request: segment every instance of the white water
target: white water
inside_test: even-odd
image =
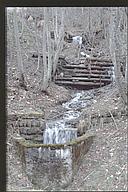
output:
[[[85,108],[90,101],[91,98],[93,98],[91,91],[80,91],[82,92],[75,93],[70,101],[63,104],[62,103],[62,107],[66,109],[66,112],[64,112],[63,116],[61,119],[55,120],[50,122],[50,121],[47,122],[45,132],[44,130],[43,143],[46,144],[63,144],[69,142],[74,139],[77,138],[77,129],[72,127],[71,126],[70,121],[74,120],[79,118],[81,114],[81,111],[77,109]]]
[[[71,109],[71,107],[69,107],[73,104],[76,104],[82,95],[82,93],[76,93],[74,96],[73,100],[72,98],[70,102],[65,102],[67,103],[62,104],[63,107],[67,109]]]
[[[67,122],[71,120],[75,119],[79,117],[81,113],[82,112],[73,110],[75,105],[79,102],[80,97],[82,96],[84,92],[80,93],[76,93],[71,101],[68,102],[62,105],[62,107],[66,108],[67,110],[64,114],[61,120],[51,121],[53,122],[47,122],[46,127],[46,129],[44,133],[43,142],[45,144],[63,144],[72,140],[73,139],[77,138],[77,129],[73,128],[72,128],[68,125],[66,125],[66,121]]]
[[[44,133],[44,144],[62,144],[68,142],[77,137],[77,130],[72,128],[66,128],[64,127],[64,123],[60,123],[59,121],[59,126],[56,126],[57,123],[56,122],[52,128],[51,129],[47,123],[46,128],[46,129]]]
[[[72,122],[80,117],[81,113],[79,109],[83,108],[81,107],[86,107],[87,105],[90,101],[91,95],[90,97],[90,92],[86,94],[83,90],[82,92],[76,93],[70,101],[63,104],[62,107],[66,110],[61,118],[62,119],[52,120],[47,122],[43,137],[43,143],[46,144],[64,144],[64,145],[73,140],[77,138],[77,129],[73,127],[71,126],[73,126]],[[73,172],[72,171],[72,148],[68,146],[69,147],[64,146],[66,147],[59,149],[44,148],[40,148],[39,151],[39,158],[42,158],[51,162],[55,160],[62,160],[63,166],[64,167],[66,172],[61,171],[61,177],[60,175],[61,181],[66,184],[68,179],[69,181],[72,177]]]

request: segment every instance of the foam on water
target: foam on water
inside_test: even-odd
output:
[[[70,105],[75,104],[79,101],[80,97],[84,94],[82,93],[83,92],[74,94],[74,98],[70,100],[72,101],[68,102],[65,103],[61,105],[63,106],[63,107],[67,109],[71,109],[72,108],[68,106],[72,106]]]
[[[89,101],[90,99],[90,95],[88,96],[88,93],[89,92],[82,91],[82,92],[75,93],[72,99],[70,101],[63,104],[62,107],[66,109],[63,115],[60,119],[49,121],[46,124],[46,128],[44,132],[43,138],[43,142],[44,144],[67,144],[67,142],[69,142],[77,138],[77,129],[73,127],[71,126],[73,126],[72,122],[76,121],[80,116],[81,112],[79,109],[83,108],[81,107],[86,107],[88,103],[88,101],[85,97],[89,97]],[[71,146],[66,147],[66,146],[63,148],[58,149],[44,148],[39,149],[40,152],[39,157],[43,158],[48,161],[53,163],[54,161],[59,160],[59,161],[62,160],[64,166],[66,171],[66,177],[64,172],[60,177],[63,182],[67,182],[67,179],[72,178],[72,173],[73,175],[72,168],[72,148],[69,147]]]
[[[61,127],[59,127],[59,128],[55,126],[52,128],[49,127],[47,123],[46,128],[46,129],[44,133],[44,144],[63,144],[70,141],[75,138],[77,137],[77,130],[72,128],[64,128],[64,124],[60,124],[63,126]]]
[[[70,120],[75,119],[79,117],[81,112],[79,111],[75,112],[72,110],[65,112],[64,116],[65,120]]]
[[[77,138],[77,130],[73,128],[67,127],[65,127],[65,122],[78,118],[80,115],[80,111],[77,111],[71,110],[71,106],[70,108],[69,105],[78,103],[79,100],[83,93],[76,93],[71,101],[64,104],[62,106],[69,110],[65,112],[62,119],[60,120],[55,121],[51,122],[48,122],[46,126],[46,130],[44,132],[44,136],[43,140],[44,144],[62,144],[71,141],[73,139]]]
[[[47,122],[46,128],[44,132],[43,141],[46,144],[63,144],[72,140],[73,139],[77,138],[77,131],[75,128],[71,128],[71,125],[66,123],[70,122],[70,120],[74,120],[80,117],[81,111],[77,109],[81,108],[86,107],[88,101],[85,101],[86,97],[89,98],[90,100],[90,94],[88,97],[88,92],[87,92],[85,97],[85,91],[83,91],[75,93],[73,97],[70,101],[63,104],[61,105],[66,109],[67,109],[63,116],[61,120],[56,120],[49,122]],[[84,95],[84,99],[83,97]]]
[[[80,107],[84,105],[86,103],[83,103],[80,99],[84,92],[79,92],[75,94],[74,95],[73,99],[72,99],[61,106],[68,110],[64,113],[64,114],[61,120],[57,120],[49,122],[47,122],[45,132],[44,130],[43,143],[46,144],[64,144],[76,138],[77,138],[77,129],[73,128],[71,128],[71,126],[66,124],[68,121],[77,119],[80,115],[81,112],[77,110],[74,110],[78,108],[77,105],[81,106]],[[71,156],[70,150],[66,148],[67,149],[63,149],[55,150],[55,156],[58,157],[65,159],[67,162],[69,164]]]

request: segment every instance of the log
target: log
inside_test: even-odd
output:
[[[94,62],[90,63],[88,63],[92,66],[96,66],[94,65],[99,66],[108,67],[112,67],[115,66],[111,63],[106,63],[100,62],[102,63],[98,62],[92,63]],[[85,62],[87,61],[81,60],[82,63],[78,63],[80,64],[78,65],[83,64],[87,65],[89,64]],[[84,62],[82,62],[82,61],[83,61]]]
[[[107,62],[112,63],[112,60],[111,59],[99,58],[92,57],[88,58],[88,60],[93,61],[103,62]]]
[[[65,68],[70,69],[70,68],[73,69],[73,68],[80,69],[88,69],[88,66],[85,66],[81,65],[83,66],[77,65],[67,65],[63,66],[64,70]],[[94,70],[92,69],[103,70],[107,70],[111,67],[105,67],[95,66],[91,66],[90,64],[91,69]]]
[[[111,77],[110,75],[96,74],[87,74],[81,73],[77,73],[75,74],[71,74],[70,73],[70,77],[86,77],[91,76],[89,77],[101,78],[99,77],[103,78],[101,77],[108,79],[112,78]],[[66,75],[64,74],[65,77],[69,76],[69,75]]]
[[[99,81],[104,82],[112,82],[112,80],[110,79],[104,79],[100,78],[102,79],[98,78],[100,79],[94,78],[92,78],[88,79],[90,78],[78,77],[68,77],[70,78],[66,77],[61,77],[63,78],[58,78],[54,81],[66,81],[64,80],[69,81],[81,81],[92,82],[90,81],[98,82],[96,81],[101,82]]]
[[[104,84],[105,83],[101,83],[87,82],[80,82],[66,81],[58,81],[54,82],[57,84],[70,85],[80,85],[78,86],[82,85],[83,87],[83,85],[88,86],[103,86]]]
[[[86,69],[66,69],[66,68],[62,70],[65,72],[70,72],[77,73],[81,73],[90,74],[90,72]],[[91,70],[91,74],[106,74],[106,71],[102,70],[98,71],[99,70]]]

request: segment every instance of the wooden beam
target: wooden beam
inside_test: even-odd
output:
[[[109,79],[112,77],[110,75],[96,74],[87,74],[81,73],[77,73],[75,74],[70,74],[72,78],[73,77],[86,77],[91,76],[89,77],[101,78],[99,77],[103,78],[102,77]],[[66,77],[66,74],[64,74],[64,77]],[[68,75],[67,74],[67,76],[68,76]]]
[[[103,78],[105,79],[100,78],[102,79],[98,78],[91,78],[77,77],[65,77],[61,78],[54,79],[56,80],[54,81],[66,81],[64,80],[69,81],[80,81],[93,82],[91,81],[96,82],[98,81],[101,82],[99,81],[104,82],[112,82],[112,80],[111,79],[107,79]]]
[[[93,63],[89,63],[91,66],[99,66],[108,67],[112,67],[115,66],[111,63],[106,63],[100,62],[102,63],[98,62],[93,62],[95,63],[91,62]],[[88,62],[87,64],[86,61],[83,60],[83,62],[79,63],[79,65],[82,64],[88,65]]]
[[[55,81],[56,84],[71,85],[79,85],[92,86],[103,86],[104,84],[105,83],[101,83],[87,82],[80,82],[66,81]]]
[[[112,63],[112,60],[110,59],[100,58],[90,57],[92,58],[88,58],[88,60],[92,61],[105,62]]]
[[[88,66],[74,65],[63,65],[64,70],[65,68],[68,69],[88,69]],[[91,70],[97,69],[98,70],[108,70],[109,68],[110,67],[105,67],[95,66],[91,66],[90,64]]]
[[[66,69],[66,68],[61,71],[66,72],[78,73],[81,73],[90,74],[89,70],[85,69]],[[106,74],[106,71],[102,70],[98,71],[99,70],[91,70],[91,74]]]

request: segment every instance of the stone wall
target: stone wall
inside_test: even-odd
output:
[[[76,173],[83,158],[89,149],[92,143],[94,135],[88,134],[86,134],[68,143],[62,144],[48,144],[48,145],[35,142],[29,141],[20,136],[14,138],[16,149],[19,155],[22,162],[23,168],[26,173],[31,181],[35,186],[35,187],[44,189],[47,186],[49,190],[52,189],[58,189],[66,187],[73,179],[74,174]]]
[[[45,129],[46,125],[44,118],[44,113],[40,113],[33,111],[35,112],[27,113],[9,114],[7,117],[7,125],[8,129],[11,129],[12,135],[17,133],[21,135],[24,138],[28,140],[31,140],[41,142],[43,141],[43,130]]]

